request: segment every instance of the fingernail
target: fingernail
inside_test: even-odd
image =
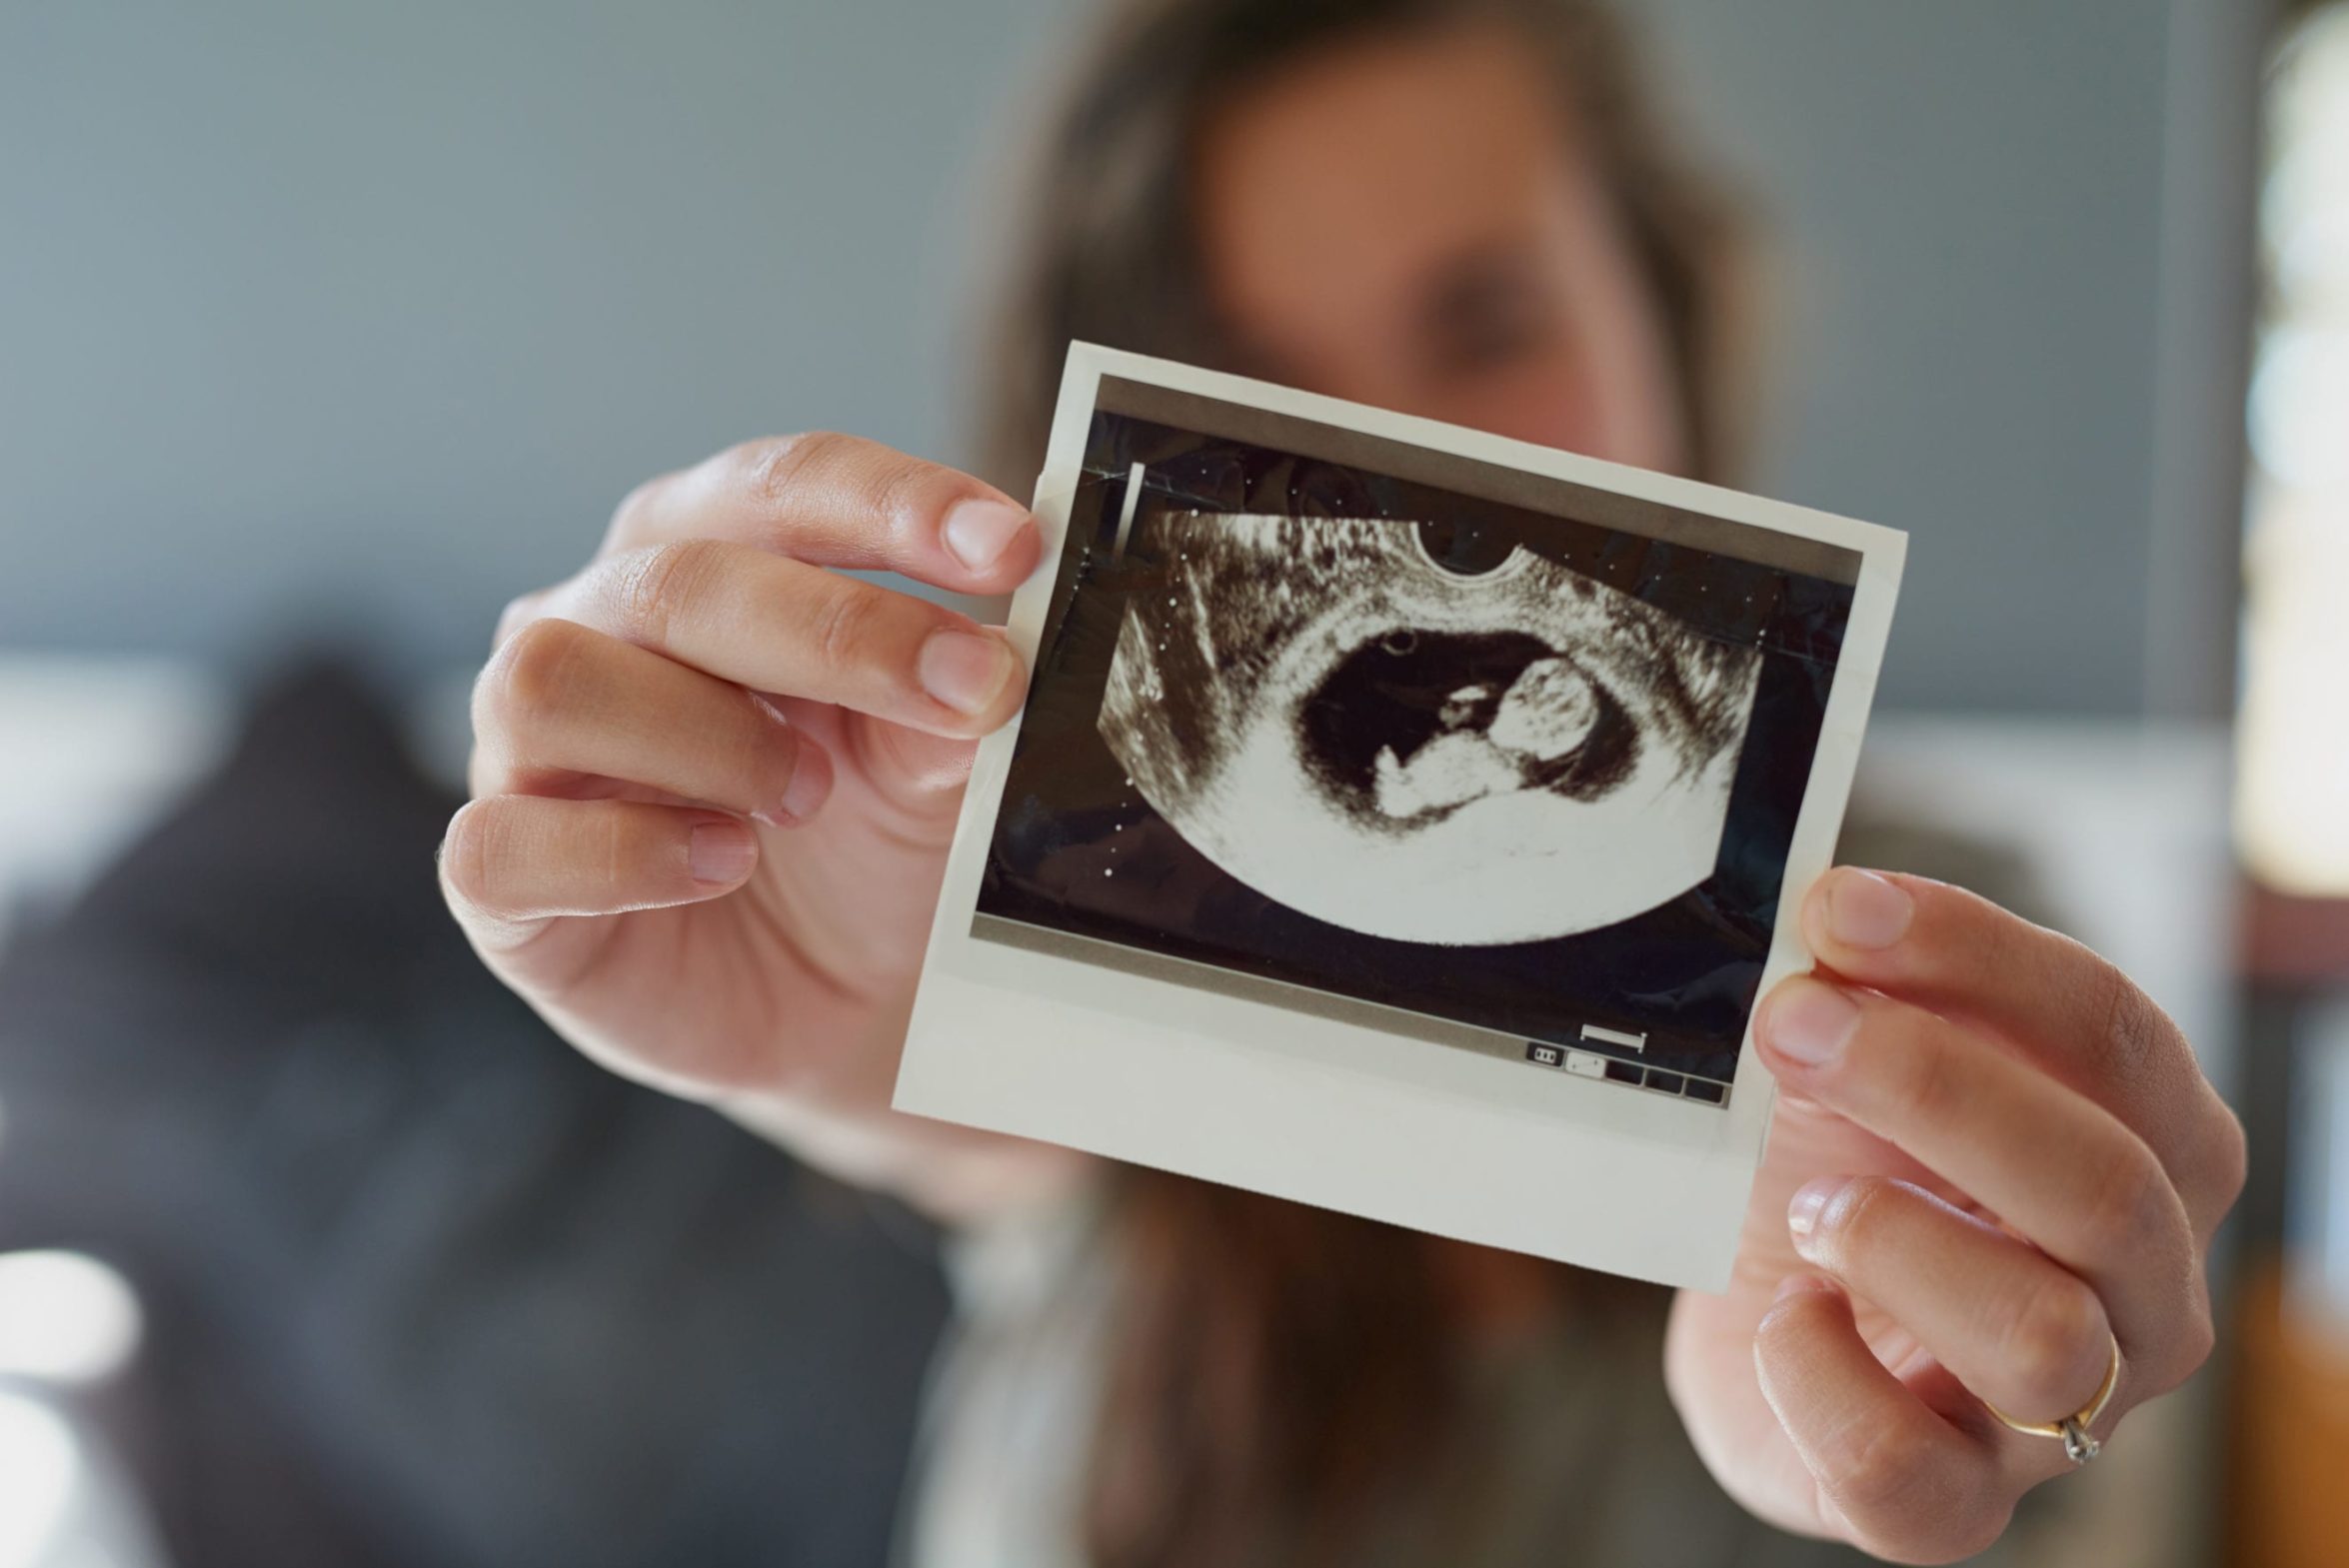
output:
[[[727,884],[739,881],[748,875],[757,862],[759,850],[754,833],[741,823],[729,822],[705,822],[691,829],[688,863],[696,880],[714,884]]]
[[[935,633],[925,642],[918,659],[918,675],[924,689],[939,702],[966,715],[978,715],[992,706],[1012,678],[1018,662],[1007,645],[997,638],[976,632],[948,630]]]
[[[1822,1210],[1844,1183],[1842,1177],[1831,1177],[1807,1183],[1795,1193],[1789,1204],[1787,1220],[1789,1232],[1805,1256],[1809,1255],[1808,1248],[1802,1245],[1813,1233]]]
[[[1787,981],[1773,997],[1764,1016],[1764,1035],[1773,1050],[1797,1063],[1810,1066],[1824,1065],[1841,1052],[1859,1021],[1859,1007],[1836,987],[1808,978]]]
[[[1870,949],[1890,947],[1907,932],[1915,908],[1910,894],[1891,881],[1868,871],[1846,869],[1835,874],[1827,891],[1827,927],[1834,939],[1848,946]]]
[[[941,528],[946,547],[963,565],[974,571],[983,571],[998,563],[1029,523],[1029,514],[1023,509],[999,500],[965,500],[951,507]]]
[[[827,752],[802,736],[799,741],[792,772],[777,809],[758,813],[761,819],[778,826],[793,826],[811,817],[828,798],[835,781],[835,771]]]

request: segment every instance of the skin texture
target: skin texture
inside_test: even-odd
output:
[[[1016,504],[977,481],[847,437],[757,442],[643,487],[622,504],[596,557],[574,578],[515,603],[476,691],[475,799],[452,820],[441,863],[448,900],[486,960],[582,1049],[626,1074],[717,1103],[829,1167],[965,1217],[1083,1175],[1081,1156],[895,1115],[886,1104],[972,743],[1015,711],[1022,677],[1001,645],[957,615],[831,571],[880,566],[961,593],[1005,593],[1037,565],[1039,536]],[[1696,1446],[1724,1488],[1764,1519],[1907,1562],[1954,1561],[1997,1537],[2021,1491],[2068,1469],[2059,1444],[1998,1427],[1981,1402],[2052,1420],[2090,1399],[2118,1342],[2121,1383],[2096,1435],[2197,1368],[2212,1343],[2204,1254],[2243,1180],[2242,1135],[2174,1026],[2124,977],[2079,945],[1945,885],[1843,868],[1809,891],[1802,912],[1820,968],[1764,998],[1756,1036],[1783,1089],[1729,1294],[1676,1302],[1663,1372]],[[1648,467],[1675,468],[1685,451],[1656,319],[1559,110],[1500,33],[1471,30],[1336,49],[1252,90],[1209,128],[1197,167],[1201,236],[1217,300],[1263,374],[1328,393]]]

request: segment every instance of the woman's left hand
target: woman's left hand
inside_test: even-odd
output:
[[[1723,1486],[1753,1513],[1789,1531],[1838,1538],[1891,1561],[1939,1564],[1974,1554],[2000,1536],[2021,1493],[2072,1468],[2061,1440],[2009,1430],[1987,1405],[2029,1422],[2058,1422],[2092,1402],[2119,1347],[2118,1387],[2091,1434],[2106,1440],[2125,1411],[2181,1384],[2210,1354],[2213,1333],[2205,1261],[2212,1234],[2243,1186],[2244,1136],[2176,1026],[2126,976],[2082,946],[1945,883],[1838,867],[1809,891],[1802,918],[1817,970],[1782,981],[1759,1005],[1754,1035],[1781,1093],[1728,1294],[1680,1293],[1667,1339],[1666,1378],[1698,1451]]]

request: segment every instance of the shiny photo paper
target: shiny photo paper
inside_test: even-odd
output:
[[[1795,927],[1801,892],[1826,865],[1840,824],[1901,571],[1903,536],[1866,524],[1219,374],[1079,345],[1071,353],[1036,507],[1049,548],[1013,605],[1009,634],[1034,671],[1025,713],[981,748],[956,838],[897,1085],[899,1109],[1060,1143],[1459,1238],[1678,1285],[1722,1288],[1769,1119],[1772,1085],[1747,1045],[1756,995],[1809,960]]]

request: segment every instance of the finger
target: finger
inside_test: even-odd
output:
[[[1844,1524],[1854,1543],[1880,1557],[1899,1562],[1936,1563],[1956,1561],[1988,1546],[2004,1529],[2012,1504],[1994,1448],[1938,1415],[1876,1358],[1858,1332],[1847,1299],[1830,1281],[1793,1279],[1755,1330],[1755,1361],[1761,1390],[1822,1495],[1822,1515]]]
[[[489,949],[517,946],[558,915],[599,915],[694,902],[728,892],[746,880],[760,856],[756,833],[746,822],[710,810],[614,799],[572,800],[505,794],[471,801],[453,817],[442,846],[439,871],[447,900],[470,935]]]
[[[549,596],[543,613],[569,619],[754,691],[809,699],[944,736],[973,737],[997,729],[1017,709],[1022,690],[1020,662],[1002,637],[941,606],[745,545],[696,539],[607,557]]]
[[[2245,1157],[2239,1122],[2206,1079],[2183,1032],[2124,973],[2082,944],[2019,917],[1966,890],[1928,879],[1841,867],[1820,878],[1803,903],[1804,932],[1820,962],[1842,976],[1941,1013],[1975,1020],[2024,1050],[2064,1082],[2102,1103],[2150,1144],[2176,1178],[2202,1235],[2207,1235],[2240,1192]]]
[[[954,809],[975,763],[978,741],[938,736],[812,704],[783,700],[776,705],[789,721],[818,736],[842,758],[854,760],[863,778],[894,804],[951,832]]]
[[[1800,1255],[1891,1315],[1978,1397],[2023,1420],[2057,1421],[2091,1402],[2109,1369],[2112,1340],[2102,1304],[2084,1282],[2036,1249],[1911,1184],[1882,1176],[1824,1177],[1799,1188],[1788,1209],[1789,1232]]]
[[[582,776],[621,782],[783,825],[805,820],[820,806],[832,786],[832,767],[825,753],[752,693],[574,622],[546,618],[530,623],[501,646],[476,684],[473,704],[477,740],[473,786],[479,794],[556,793]]]
[[[2172,1387],[2208,1353],[2206,1321],[2197,1249],[2180,1199],[2148,1146],[2105,1109],[1966,1029],[1902,1001],[1796,975],[1766,997],[1755,1025],[1765,1060],[1784,1087],[1821,1104],[1898,1146],[1967,1193],[2090,1285],[2106,1306],[2121,1347],[2135,1365]]]
[[[936,586],[981,595],[1007,593],[1031,573],[1042,555],[1042,535],[1028,510],[992,487],[968,475],[857,438],[823,433],[752,441],[641,487],[622,503],[607,534],[608,554],[698,538],[733,540],[827,567],[894,571]]]

